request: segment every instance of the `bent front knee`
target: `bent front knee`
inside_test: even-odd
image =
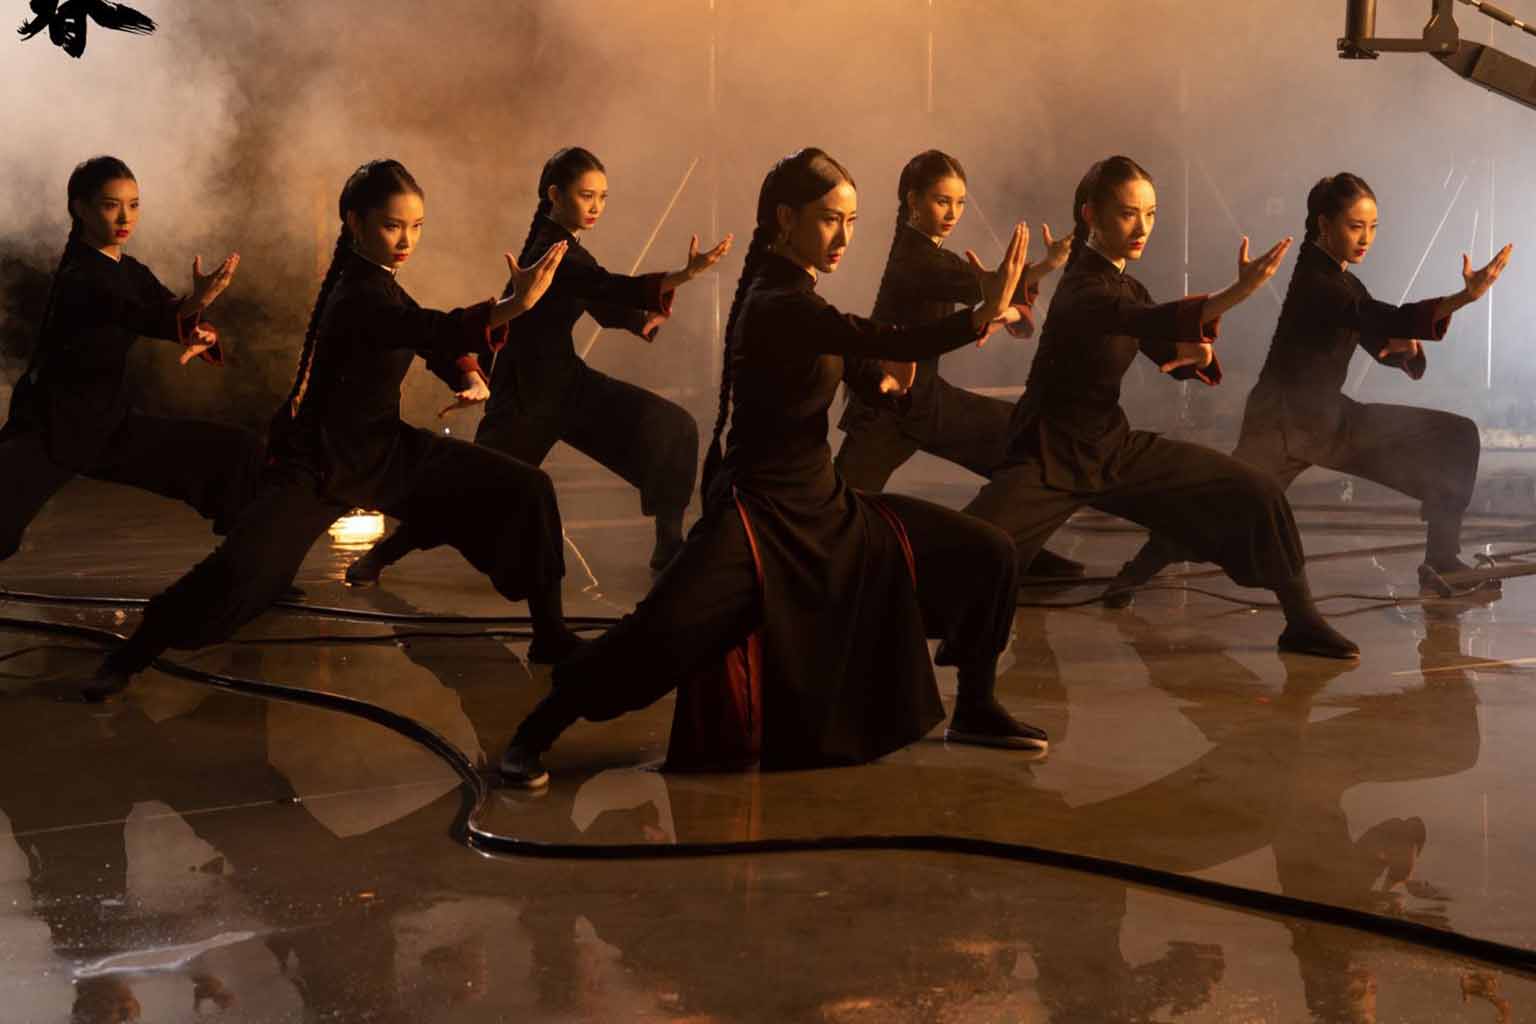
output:
[[[1453,449],[1463,458],[1469,458],[1475,461],[1480,453],[1481,445],[1481,437],[1480,430],[1475,422],[1467,417],[1455,416],[1450,433]]]
[[[1002,583],[1017,576],[1017,550],[1015,542],[1006,531],[990,523],[975,518],[973,543],[978,572],[989,573]]]

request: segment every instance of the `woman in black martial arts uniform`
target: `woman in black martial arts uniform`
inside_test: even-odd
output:
[[[948,735],[953,741],[1044,749],[1045,733],[1016,721],[992,696],[996,659],[1007,643],[1016,589],[1016,562],[1004,533],[953,511],[907,497],[870,495],[847,488],[832,466],[827,440],[829,407],[840,381],[875,392],[884,376],[878,360],[923,360],[981,339],[1007,311],[1023,267],[1027,235],[1020,224],[999,270],[982,276],[982,304],[919,327],[895,326],[840,313],[814,292],[818,274],[835,270],[852,236],[857,194],[847,171],[820,150],[807,148],[778,162],[759,191],[756,226],[728,320],[719,417],[704,469],[705,510],[679,554],[648,596],[612,630],[555,668],[553,692],[523,721],[502,759],[502,774],[513,784],[535,788],[548,781],[540,756],[577,719],[601,720],[647,706],[759,633],[762,671],[761,764],[768,769],[866,762],[919,739],[944,717],[923,636],[943,637],[937,661],[959,666],[959,695]],[[731,404],[729,440],[723,458],[719,441]]]
[[[402,164],[386,159],[362,165],[348,180],[339,200],[341,231],[308,326],[293,389],[272,420],[268,464],[256,495],[237,518],[224,544],[150,603],[136,632],[103,662],[84,694],[92,699],[117,691],[168,648],[192,649],[221,641],[264,609],[290,583],[314,541],[349,507],[374,508],[411,523],[423,545],[452,544],[510,600],[528,599],[534,630],[531,660],[557,660],[576,644],[561,615],[562,537],[552,484],[544,472],[482,447],[441,437],[400,421],[400,383],[417,355],[465,401],[483,399],[487,391],[479,361],[504,340],[503,326],[539,301],[565,251],[554,245],[537,264],[523,271],[507,253],[516,294],[444,313],[419,307],[394,277],[418,243],[424,218],[424,193]]]
[[[132,410],[126,379],[128,350],[141,335],[182,343],[181,364],[198,356],[218,366],[222,361],[215,330],[199,318],[230,283],[240,258],[233,253],[211,274],[203,274],[200,258],[193,262],[193,288],[185,299],[172,295],[145,266],[123,252],[139,220],[140,192],[131,170],[117,158],[101,155],[76,166],[66,186],[72,229],[52,283],[39,342],[28,369],[14,390],[8,420],[0,432],[0,478],[7,492],[0,500],[0,561],[18,551],[25,530],[51,496],[76,474],[139,487],[189,504],[224,533],[254,487],[263,456],[260,440],[244,430],[216,423],[149,416]]]
[[[1284,490],[1309,466],[1321,466],[1377,482],[1418,499],[1427,528],[1426,551],[1418,574],[1425,583],[1471,570],[1459,557],[1461,521],[1475,485],[1480,455],[1480,434],[1472,420],[1447,412],[1387,404],[1361,404],[1340,393],[1356,346],[1384,365],[1395,366],[1418,381],[1428,366],[1419,340],[1442,340],[1454,311],[1481,298],[1506,267],[1513,247],[1507,246],[1477,272],[1463,255],[1464,289],[1451,295],[1397,306],[1375,300],[1348,268],[1363,261],[1374,240],[1379,215],[1373,191],[1358,175],[1342,173],[1320,180],[1309,192],[1306,234],[1266,362],[1248,399],[1235,458],[1275,476]],[[1112,608],[1129,605],[1137,588],[1185,552],[1156,536],[1121,571],[1104,597]]]
[[[594,228],[607,203],[607,177],[602,163],[588,150],[573,146],[556,152],[543,167],[538,189],[540,199],[519,259],[526,265],[560,242],[568,251],[546,298],[510,328],[509,342],[492,369],[490,398],[475,441],[537,467],[557,442],[563,440],[640,489],[642,513],[655,519],[656,542],[650,561],[652,569],[664,569],[681,547],[683,516],[693,488],[698,461],[698,428],[685,409],[655,394],[592,369],[576,351],[571,332],[584,312],[605,327],[624,328],[650,343],[670,312],[673,290],[704,273],[730,250],[731,236],[702,254],[695,235],[682,271],[629,276],[607,272],[581,244],[577,233]],[[419,546],[406,527],[377,544],[348,569],[347,580],[357,586],[374,583],[383,569]]]
[[[951,461],[985,478],[1003,462],[1007,450],[1012,403],[956,388],[938,375],[938,358],[914,363],[892,364],[886,368],[899,380],[913,380],[906,396],[896,403],[869,404],[852,391],[839,425],[846,435],[833,464],[849,486],[876,493],[884,489],[892,473],[919,450]],[[959,304],[972,305],[981,300],[980,281],[964,258],[942,247],[966,207],[966,174],[955,157],[930,149],[909,160],[899,177],[896,233],[870,318],[895,324],[914,325],[942,318]],[[1014,300],[1025,316],[1008,330],[1020,338],[1033,335],[1031,309],[1041,280],[1066,262],[1071,250],[1071,236],[1053,241],[1047,225],[1043,231],[1048,256],[1026,268],[1020,292]],[[1083,564],[1042,549],[1029,566],[1020,566],[1023,575],[1050,577],[1083,576]]]
[[[1156,194],[1147,172],[1127,157],[1111,157],[1094,166],[1076,189],[1074,251],[1053,299],[1023,395],[1015,408],[1009,458],[966,510],[1007,530],[1025,560],[1080,507],[1090,506],[1164,532],[1218,564],[1239,584],[1275,590],[1288,622],[1278,641],[1283,650],[1342,658],[1358,657],[1358,647],[1328,626],[1313,604],[1304,572],[1304,554],[1289,505],[1273,478],[1214,450],[1131,429],[1119,404],[1121,380],[1139,350],[1176,378],[1196,377],[1211,385],[1221,379],[1212,344],[1220,314],[1248,298],[1273,275],[1290,243],[1288,238],[1250,262],[1247,238],[1241,242],[1237,281],[1219,292],[1156,305],[1142,284],[1125,273],[1126,262],[1140,259],[1155,221]]]

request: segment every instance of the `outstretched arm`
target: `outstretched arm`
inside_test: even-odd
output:
[[[520,267],[511,252],[503,253],[511,275],[502,298],[495,303],[490,312],[488,326],[490,330],[496,330],[536,305],[551,285],[567,251],[567,243],[562,241],[551,246],[538,261],[526,268]]]
[[[722,240],[709,250],[701,252],[697,235],[691,236],[688,258],[683,269],[663,276],[663,289],[669,291],[674,290],[696,278],[710,269],[730,251],[734,235],[728,233]]]
[[[1469,254],[1462,255],[1462,275],[1464,279],[1464,288],[1460,291],[1436,300],[1435,315],[1437,321],[1448,318],[1457,310],[1478,300],[1492,287],[1507,266],[1511,256],[1513,247],[1512,243],[1505,246],[1482,268],[1473,270]]]
[[[1308,293],[1310,314],[1319,326],[1359,331],[1361,346],[1374,358],[1380,359],[1392,339],[1442,340],[1447,333],[1450,319],[1454,312],[1478,300],[1492,287],[1507,266],[1513,246],[1505,246],[1486,266],[1473,270],[1468,256],[1463,254],[1464,289],[1449,295],[1397,305],[1375,299],[1360,285],[1340,277],[1329,278],[1326,284]]]
[[[1214,320],[1252,296],[1274,276],[1293,241],[1292,237],[1288,236],[1255,259],[1249,260],[1249,240],[1245,235],[1241,240],[1238,258],[1238,279],[1226,288],[1210,296],[1204,311],[1207,321]]]
[[[928,324],[910,326],[894,325],[840,312],[812,292],[797,292],[783,297],[771,311],[776,321],[766,325],[784,348],[806,354],[827,354],[908,362],[931,358],[973,342],[981,341],[1011,313],[1010,300],[1022,274],[1028,235],[1024,225],[1019,224],[1004,259],[994,271],[986,271],[972,251],[966,254],[983,282],[983,301],[972,310],[964,310]]]

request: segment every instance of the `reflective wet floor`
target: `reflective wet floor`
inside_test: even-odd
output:
[[[904,852],[802,853],[647,861],[483,856],[453,836],[466,804],[457,775],[434,754],[379,725],[334,711],[244,696],[151,671],[122,700],[96,708],[54,701],[65,680],[91,669],[97,650],[83,640],[1,629],[0,1017],[7,1021],[1514,1021],[1536,1019],[1534,978],[1403,941],[1067,870],[978,856]],[[770,774],[662,774],[672,703],[609,724],[576,726],[548,757],[555,781],[545,795],[493,792],[478,824],[503,836],[592,847],[897,834],[973,837],[1081,854],[1346,908],[1523,948],[1536,948],[1536,902],[1525,885],[1535,861],[1536,583],[1514,554],[1502,591],[1419,603],[1417,522],[1402,506],[1314,508],[1298,494],[1317,594],[1361,594],[1324,605],[1364,652],[1358,666],[1276,653],[1280,615],[1186,589],[1201,587],[1237,600],[1266,597],[1207,574],[1140,595],[1133,609],[1021,607],[998,689],[1006,705],[1053,736],[1046,759],[926,741],[865,768]],[[483,766],[549,684],[546,672],[525,663],[526,640],[464,625],[377,624],[274,612],[224,646],[178,659],[204,669],[345,694],[410,715]],[[54,500],[0,576],[10,591],[147,597],[207,551],[213,539],[191,513],[137,492],[77,481]],[[363,520],[316,546],[299,580],[309,603],[395,613],[518,614],[450,550],[415,555],[365,592],[342,587],[339,574],[375,525]],[[570,615],[618,615],[645,590],[650,533],[627,493],[596,480],[563,486]],[[1052,546],[1109,574],[1139,545],[1140,535],[1105,517],[1078,518]],[[0,615],[128,630],[133,610],[4,601]],[[1471,519],[1469,551],[1520,552],[1527,519]],[[1093,589],[1029,588],[1025,601],[1071,605]],[[958,506],[970,485],[939,481],[919,493]]]

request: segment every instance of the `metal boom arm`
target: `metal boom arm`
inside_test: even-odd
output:
[[[1431,0],[1431,14],[1420,38],[1379,38],[1374,35],[1377,0],[1346,0],[1346,34],[1337,41],[1338,55],[1344,59],[1376,59],[1382,52],[1419,52],[1429,54],[1459,76],[1511,100],[1536,109],[1536,67],[1489,46],[1461,41],[1454,16],[1454,5],[1459,2],[1472,7],[1485,16],[1535,36],[1535,28],[1489,0]]]

